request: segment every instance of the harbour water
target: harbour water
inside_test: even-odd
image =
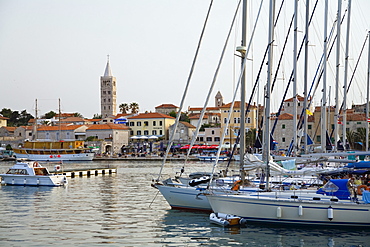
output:
[[[100,161],[85,163],[64,163],[63,168],[96,167],[110,165],[118,168],[117,174],[70,178],[68,186],[51,188],[43,187],[0,186],[0,246],[95,246],[99,245],[116,246],[269,246],[370,246],[370,231],[359,229],[332,229],[290,228],[267,226],[251,225],[241,228],[225,228],[209,223],[209,214],[171,210],[167,203],[157,191],[149,185],[159,170],[161,162],[148,162],[118,161],[106,162]],[[168,164],[164,170],[165,174],[172,173],[183,164]],[[14,162],[0,162],[0,174],[5,172]],[[193,167],[206,167],[210,163],[192,162]],[[50,170],[54,169],[52,164],[45,164]]]

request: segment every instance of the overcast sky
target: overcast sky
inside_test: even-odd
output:
[[[156,106],[166,103],[180,105],[201,31],[210,2],[205,0],[69,0],[0,0],[0,109],[7,108],[20,111],[25,109],[34,116],[35,112],[35,100],[37,99],[40,116],[50,111],[58,111],[58,99],[61,99],[61,110],[68,113],[77,112],[90,119],[96,113],[100,114],[100,77],[104,72],[109,54],[112,72],[117,80],[117,104],[136,102],[140,105],[140,112],[153,111]],[[238,1],[234,0],[215,0],[183,110],[187,110],[188,106],[199,107],[204,105]],[[208,106],[214,106],[214,97],[219,90],[227,103],[231,102],[237,79],[241,60],[235,55],[234,48],[240,44],[241,17],[239,14]],[[351,77],[361,49],[370,26],[370,0],[354,0],[352,4],[351,33],[349,63],[349,77]],[[260,66],[262,56],[267,44],[268,12],[268,1],[265,0],[248,63],[247,99]],[[310,50],[309,81],[313,78],[323,50],[323,1],[319,1],[310,32]],[[348,96],[348,103],[364,103],[366,99],[366,91],[368,44],[365,49]],[[273,109],[277,109],[292,70],[292,38],[291,36],[274,91]],[[288,0],[277,25],[274,57],[276,66],[293,12],[293,0]],[[329,62],[328,79],[331,93],[328,99],[334,105],[335,79],[335,45]],[[340,97],[342,100],[345,42],[347,21],[346,16],[341,28]],[[298,42],[300,45],[304,32],[305,1],[299,3],[299,23]],[[253,0],[253,6],[249,6],[248,30],[249,36],[257,15],[258,3]],[[330,0],[328,30],[330,31],[337,14],[337,1]],[[299,62],[298,71],[298,94],[303,94],[303,62]],[[266,80],[266,66],[265,65],[260,80],[262,87]],[[315,95],[315,105],[320,104],[320,88]],[[347,8],[347,1],[343,1],[342,16]],[[261,96],[252,101],[262,104]],[[312,11],[315,1],[310,1],[310,11]],[[291,89],[287,97],[292,97]],[[279,7],[281,1],[276,1]]]

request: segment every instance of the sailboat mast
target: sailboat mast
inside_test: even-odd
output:
[[[344,91],[343,106],[343,110],[342,125],[343,123],[342,130],[342,134],[343,142],[342,140],[344,150],[346,150],[346,129],[347,109],[347,103],[346,105],[347,99],[347,90],[348,84],[347,86],[348,76],[348,62],[349,54],[348,56],[349,50],[349,40],[350,28],[351,8],[351,0],[348,0],[348,4],[347,13],[348,11],[347,17],[347,21],[346,40],[345,61],[344,80],[344,85],[343,87]]]
[[[310,0],[306,0],[306,14],[305,19],[306,17],[305,24],[305,52],[304,73],[304,110],[305,108],[304,117],[304,126],[303,124],[304,132],[304,153],[307,154],[308,152],[308,143],[307,139],[308,135],[308,115],[306,110],[308,109],[307,96],[308,98],[308,51],[309,23],[309,4]]]
[[[269,46],[268,57],[267,82],[265,90],[265,119],[264,142],[264,158],[266,162],[266,190],[269,190],[269,181],[270,169],[269,165],[270,153],[270,137],[271,139],[270,130],[270,111],[271,85],[272,73],[271,75],[272,68],[273,50],[274,28],[275,0],[270,0],[269,9],[269,27],[268,42]]]
[[[367,90],[366,107],[366,119],[367,123],[366,134],[366,151],[370,150],[369,149],[369,121],[368,123],[369,117],[369,109],[370,85],[370,30],[368,33],[368,40],[369,44],[368,53],[368,65],[367,82]]]
[[[323,52],[324,56],[323,67],[323,88],[321,114],[321,142],[322,152],[326,154],[326,137],[327,139],[326,130],[327,128],[326,123],[327,125],[326,116],[326,94],[327,80],[326,82],[327,76],[327,44],[328,40],[327,33],[327,29],[328,9],[328,0],[325,0],[324,21],[324,43]]]
[[[297,148],[297,99],[297,48],[297,23],[298,17],[297,19],[298,13],[298,0],[295,0],[294,7],[294,32],[293,63],[293,151],[296,156]]]
[[[335,98],[335,102],[336,108],[335,106],[334,121],[334,151],[337,152],[338,150],[338,144],[339,138],[338,140],[339,134],[338,130],[339,112],[339,76],[340,56],[340,45],[341,32],[340,34],[341,26],[341,0],[338,0],[338,4],[337,23],[337,36],[336,45],[337,43],[336,50],[336,77]]]
[[[61,110],[60,101],[60,97],[58,100],[59,117],[59,122],[58,120],[59,126],[58,125],[59,130],[58,141],[62,140],[61,139]]]
[[[242,74],[241,83],[241,108],[240,129],[240,148],[239,152],[240,156],[240,164],[241,178],[243,182],[244,180],[244,174],[243,170],[244,162],[245,147],[246,139],[245,141],[246,133],[245,125],[246,113],[245,105],[246,99],[245,93],[246,83],[246,66],[243,66],[243,61],[245,61],[244,56],[246,56],[245,51],[242,57],[242,65],[241,69],[243,70]],[[242,38],[241,45],[242,47],[246,47],[247,34],[247,0],[243,0],[242,23]]]
[[[34,140],[32,141],[37,140],[38,135],[37,132],[37,127],[38,111],[38,106],[37,99],[35,99],[35,121],[33,127],[33,131],[32,140]]]

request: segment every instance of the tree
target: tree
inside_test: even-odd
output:
[[[40,118],[50,119],[53,118],[56,114],[54,111],[51,111],[47,113]]]
[[[138,113],[139,109],[139,107],[138,103],[134,102],[133,102],[131,103],[130,104],[131,113],[133,114]]]
[[[83,118],[83,115],[80,113],[77,112],[72,115],[75,117]]]
[[[126,103],[121,103],[119,106],[120,112],[123,114],[127,114],[129,109],[130,109],[130,106]]]
[[[95,115],[94,113],[93,119],[102,119],[102,115],[97,113]]]
[[[1,115],[10,119],[8,121],[8,126],[11,127],[16,127],[21,126],[28,125],[29,120],[35,118],[30,114],[25,111],[27,110],[23,110],[20,114],[18,111],[13,111],[10,109],[3,108],[0,112]]]
[[[354,146],[356,139],[356,132],[352,130],[347,130],[346,132],[346,136],[348,143],[350,147],[351,150],[352,148],[353,150]]]
[[[366,146],[366,128],[360,127],[362,128],[358,128],[356,134],[356,140],[357,142],[361,142],[362,144],[362,150],[364,150]]]

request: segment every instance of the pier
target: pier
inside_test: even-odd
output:
[[[62,174],[68,177],[74,178],[75,177],[81,177],[85,176],[89,177],[91,176],[106,175],[110,174],[117,173],[117,168],[113,167],[112,168],[108,167],[109,168],[104,167],[106,168],[93,168],[73,169],[64,169],[61,171],[48,171],[52,174]]]

